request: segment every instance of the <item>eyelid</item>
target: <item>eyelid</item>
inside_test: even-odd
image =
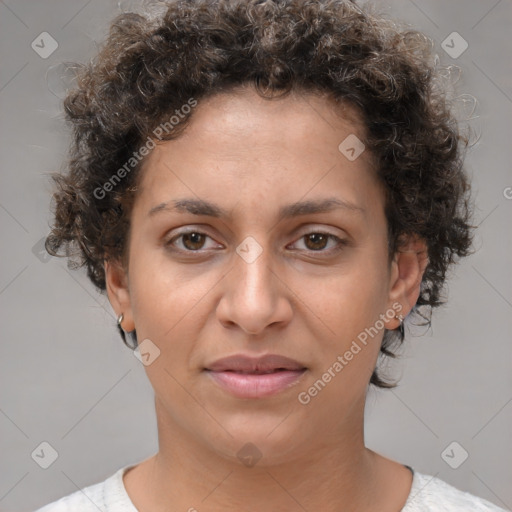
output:
[[[346,231],[338,227],[332,226],[325,224],[314,224],[310,223],[308,224],[299,226],[294,232],[294,237],[299,238],[308,234],[316,233],[323,234],[334,237],[349,243],[350,236]]]
[[[302,225],[295,230],[296,234],[302,233],[301,237],[307,234],[314,233],[318,233],[335,236],[336,237],[341,238],[342,234],[341,235],[342,229],[338,228],[324,224],[315,224],[309,223],[305,225]],[[338,233],[332,232],[336,229]],[[333,230],[329,232],[329,228]]]

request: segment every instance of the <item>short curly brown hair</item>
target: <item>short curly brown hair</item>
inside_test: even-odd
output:
[[[74,138],[66,173],[55,176],[55,221],[45,246],[52,255],[67,254],[73,267],[86,265],[89,278],[99,290],[105,291],[104,259],[125,260],[130,213],[137,188],[139,162],[106,192],[104,187],[145,141],[174,139],[182,133],[194,111],[182,116],[182,105],[243,85],[252,84],[263,98],[279,98],[292,91],[326,93],[335,100],[355,107],[366,128],[365,144],[378,162],[378,175],[384,185],[390,257],[399,249],[402,235],[416,234],[427,242],[429,262],[421,284],[420,296],[412,311],[431,323],[421,307],[433,308],[445,303],[440,298],[449,264],[471,252],[470,186],[463,167],[463,151],[467,146],[442,89],[438,85],[438,71],[430,38],[405,28],[347,0],[170,0],[158,15],[125,13],[113,19],[107,39],[94,60],[79,69],[76,88],[70,91],[64,102],[66,117],[73,127]],[[385,332],[380,354],[395,357],[391,347],[404,340],[403,328]],[[155,129],[175,114],[181,113],[179,122],[161,134]],[[369,382],[379,387],[394,387],[379,376],[376,368]]]

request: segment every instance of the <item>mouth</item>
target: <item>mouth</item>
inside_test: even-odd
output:
[[[250,375],[264,375],[269,374],[286,371],[295,371],[284,368],[277,368],[275,369],[263,371],[262,370],[258,371],[251,371],[233,370],[229,369],[223,371],[228,372]]]
[[[277,394],[295,385],[307,371],[307,367],[292,359],[277,355],[268,355],[258,358],[253,358],[243,355],[238,355],[218,360],[203,369],[209,376],[221,389],[238,398],[263,398]]]
[[[259,374],[272,373],[278,371],[293,371],[305,369],[306,366],[293,359],[281,355],[273,354],[268,354],[258,357],[254,357],[242,354],[238,354],[216,360],[207,366],[204,370],[215,371],[230,371],[240,373],[250,373]]]

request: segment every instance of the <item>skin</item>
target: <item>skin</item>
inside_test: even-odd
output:
[[[147,158],[141,174],[139,191],[132,210],[127,265],[105,262],[108,296],[117,315],[124,313],[122,326],[127,332],[136,328],[139,342],[148,338],[160,349],[160,356],[145,368],[155,394],[160,451],[124,474],[124,485],[138,511],[257,511],[271,509],[275,511],[398,511],[403,507],[411,488],[412,474],[402,465],[365,448],[363,435],[365,398],[384,330],[380,331],[306,406],[298,402],[298,394],[312,386],[361,333],[398,302],[405,317],[416,302],[427,260],[425,243],[414,237],[388,262],[384,194],[376,177],[369,151],[350,162],[337,148],[350,133],[364,139],[364,129],[349,106],[341,109],[322,95],[296,93],[274,101],[263,100],[248,86],[200,101],[185,132],[179,138],[159,144]],[[217,386],[202,369],[213,361],[238,353],[257,355],[276,353],[296,359],[308,369],[297,384],[276,395],[258,399],[236,399]],[[312,213],[278,221],[278,208],[294,202],[335,197],[352,203],[365,211],[342,208],[322,213]],[[163,209],[150,215],[151,208],[181,198],[209,200],[231,214],[221,218]],[[250,235],[263,249],[257,260],[249,264],[236,253],[237,246]],[[253,443],[263,457],[249,468],[236,455],[247,442]],[[328,233],[348,242],[340,247],[335,239],[307,239],[311,233]],[[175,238],[189,228],[208,236]],[[385,319],[385,327],[392,330],[400,324],[396,318]]]

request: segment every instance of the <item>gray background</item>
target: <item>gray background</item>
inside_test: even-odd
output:
[[[0,511],[29,511],[87,485],[103,480],[122,466],[140,461],[158,450],[152,391],[141,364],[122,343],[114,327],[115,321],[107,299],[94,291],[82,272],[69,272],[63,259],[40,259],[38,243],[48,230],[50,187],[48,173],[61,169],[69,140],[60,109],[59,62],[84,61],[92,56],[111,16],[119,11],[118,2],[98,0],[0,1],[0,47],[1,157],[0,220],[2,247],[0,278],[1,335],[0,404]],[[426,0],[387,0],[379,5],[391,16],[397,16],[433,37],[442,62],[462,68],[459,91],[475,97],[479,102],[472,125],[481,136],[468,155],[467,167],[472,177],[478,207],[475,218],[479,228],[475,244],[478,252],[461,263],[448,281],[449,304],[433,314],[433,329],[422,336],[416,327],[393,371],[403,379],[394,391],[371,391],[368,398],[366,429],[368,447],[506,508],[512,507],[512,415],[511,356],[512,298],[511,275],[512,233],[510,226],[512,205],[511,142],[512,85],[510,31],[512,24],[512,0]],[[447,56],[440,43],[455,30],[470,44],[467,50],[457,59]],[[45,30],[59,43],[56,51],[44,60],[30,47],[33,40]],[[44,440],[54,447],[59,456],[48,469],[42,469],[30,456]],[[455,470],[440,455],[453,440],[460,444],[449,454],[456,463],[465,449],[470,457]]]

